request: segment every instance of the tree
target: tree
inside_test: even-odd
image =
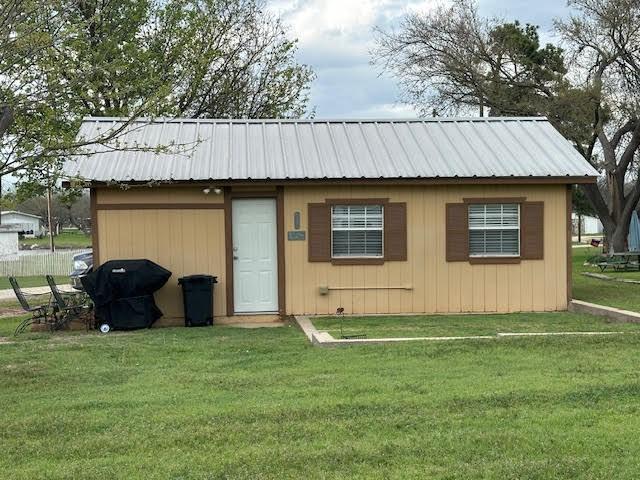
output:
[[[66,189],[60,193],[58,197],[61,205],[64,207],[64,214],[61,219],[62,226],[67,226],[74,227],[86,234],[91,233],[91,222],[90,199],[85,191],[77,189]]]
[[[310,68],[295,63],[296,42],[289,40],[279,20],[265,14],[260,0],[147,0],[104,1],[91,0],[10,0],[0,4],[0,129],[0,177],[9,173],[24,174],[31,179],[55,174],[62,158],[88,143],[112,144],[128,125],[97,138],[78,141],[74,138],[83,116],[123,116],[131,120],[141,116],[300,116],[306,111],[308,86],[313,77]],[[120,142],[117,148],[145,148]]]
[[[573,186],[572,191],[572,209],[574,214],[575,212],[577,219],[577,226],[578,242],[580,243],[582,239],[582,216],[595,216],[597,215],[593,207],[582,189]]]
[[[45,132],[50,129],[54,106],[49,104],[47,97],[55,92],[47,92],[44,86],[46,79],[40,76],[39,68],[35,67],[43,51],[52,45],[52,40],[42,34],[42,25],[56,20],[43,14],[39,9],[39,2],[30,0],[17,0],[0,2],[0,159],[0,176],[27,169],[34,165],[32,154],[41,145],[49,143]],[[66,137],[61,128],[59,134]]]
[[[55,234],[59,227],[75,227],[87,234],[90,230],[90,208],[89,197],[83,189],[57,189],[53,191],[52,206],[52,226],[50,230]],[[21,184],[17,189],[15,196],[17,204],[16,208],[26,213],[40,216],[46,228],[49,229],[48,208],[46,194],[48,189],[31,184]]]
[[[110,149],[179,151],[182,146],[170,144],[153,147],[127,144],[123,136],[132,120],[142,116],[235,117],[263,117],[300,116],[306,112],[309,85],[313,78],[312,70],[295,62],[296,42],[288,39],[279,19],[266,15],[261,0],[7,0],[0,3],[0,177],[11,174],[31,183],[48,184],[51,191],[59,183],[62,158],[76,154],[83,146],[101,144]],[[88,116],[118,116],[128,118],[119,128],[106,131],[95,138],[76,139],[81,118]]]
[[[281,21],[264,12],[263,1],[249,0],[173,0],[155,14],[155,28],[149,41],[153,62],[172,86],[172,113],[183,116],[213,118],[262,118],[299,117],[306,113],[309,85],[314,76],[310,68],[295,63],[296,41],[288,40]]]
[[[570,20],[555,23],[570,54],[568,63],[564,50],[554,45],[540,46],[536,27],[479,17],[475,1],[464,0],[451,7],[437,9],[429,14],[412,14],[407,17],[398,32],[378,32],[375,59],[398,76],[409,101],[423,110],[436,109],[436,113],[474,109],[487,110],[490,115],[544,115],[572,142],[585,159],[606,176],[606,189],[595,184],[583,186],[584,192],[601,220],[614,251],[624,251],[631,213],[640,199],[638,150],[640,146],[640,122],[638,118],[638,98],[640,91],[640,4],[635,0],[573,0],[569,2],[575,10]],[[633,188],[624,189],[632,178]]]
[[[607,203],[597,185],[588,185],[584,191],[599,215],[614,251],[625,250],[631,216],[640,199],[640,181],[638,156],[640,149],[640,21],[640,3],[633,0],[576,0],[570,2],[578,12],[567,21],[557,23],[558,30],[571,46],[575,62],[587,73],[583,83],[592,96],[590,122],[590,138],[588,142],[576,143],[579,150],[594,166],[604,172],[609,198]],[[596,144],[599,148],[600,156],[593,155]],[[630,180],[634,181],[630,189],[625,188]]]
[[[397,32],[387,32],[377,29],[377,47],[373,54],[377,61],[396,74],[405,93],[404,99],[420,108],[423,114],[478,111],[482,116],[486,111],[493,115],[507,115],[538,114],[542,111],[547,111],[557,92],[566,86],[564,79],[566,73],[562,49],[551,45],[541,47],[536,26],[506,23],[479,17],[475,1],[464,0],[449,7],[440,7],[427,15],[415,13],[407,16]]]

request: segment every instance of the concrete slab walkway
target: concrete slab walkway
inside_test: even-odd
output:
[[[260,322],[254,323],[256,322],[244,322],[242,323],[221,324],[220,326],[235,328],[252,329],[267,328],[271,328],[284,327],[286,324],[283,322],[274,322],[270,323]]]
[[[623,283],[636,284],[640,284],[640,280],[638,280],[623,278],[612,277],[608,275],[599,273],[587,272],[582,272],[582,275],[588,277],[606,281],[610,281]]]
[[[295,320],[298,325],[303,331],[307,337],[314,346],[327,347],[358,345],[367,345],[391,343],[425,341],[437,342],[463,340],[497,340],[503,338],[533,337],[576,336],[591,336],[624,334],[629,332],[612,331],[604,332],[512,332],[498,333],[494,335],[449,336],[427,337],[402,337],[378,338],[337,339],[327,332],[318,331],[309,317],[301,316],[302,317],[295,316]]]
[[[592,303],[579,300],[572,300],[569,305],[568,309],[570,312],[583,313],[600,316],[619,322],[634,323],[640,323],[640,313]]]

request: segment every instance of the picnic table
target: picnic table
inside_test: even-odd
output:
[[[615,270],[627,270],[632,267],[640,271],[640,251],[634,251],[632,252],[621,252],[604,255],[598,260],[597,265],[601,271],[605,271],[609,266]]]

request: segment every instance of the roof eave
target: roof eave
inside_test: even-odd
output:
[[[484,185],[497,184],[501,185],[514,184],[592,184],[597,182],[598,177],[589,175],[579,176],[530,176],[520,177],[516,176],[502,177],[441,177],[419,178],[357,178],[279,179],[212,179],[190,180],[157,179],[141,180],[114,180],[108,181],[90,180],[84,181],[84,186],[88,188],[106,187],[116,185],[145,186],[161,184],[168,185],[203,185],[232,186],[268,184],[275,185],[307,185],[330,184],[344,184],[342,183],[365,185],[369,184],[378,185],[382,184],[391,185],[401,185],[405,184],[420,185],[449,185],[453,184],[468,185],[480,184]],[[71,185],[69,181],[65,181],[62,186],[67,188]]]

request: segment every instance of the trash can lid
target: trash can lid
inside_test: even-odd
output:
[[[189,283],[205,282],[210,283],[217,283],[217,278],[218,277],[204,274],[193,274],[195,275],[190,275],[182,277],[178,279],[178,284]]]

